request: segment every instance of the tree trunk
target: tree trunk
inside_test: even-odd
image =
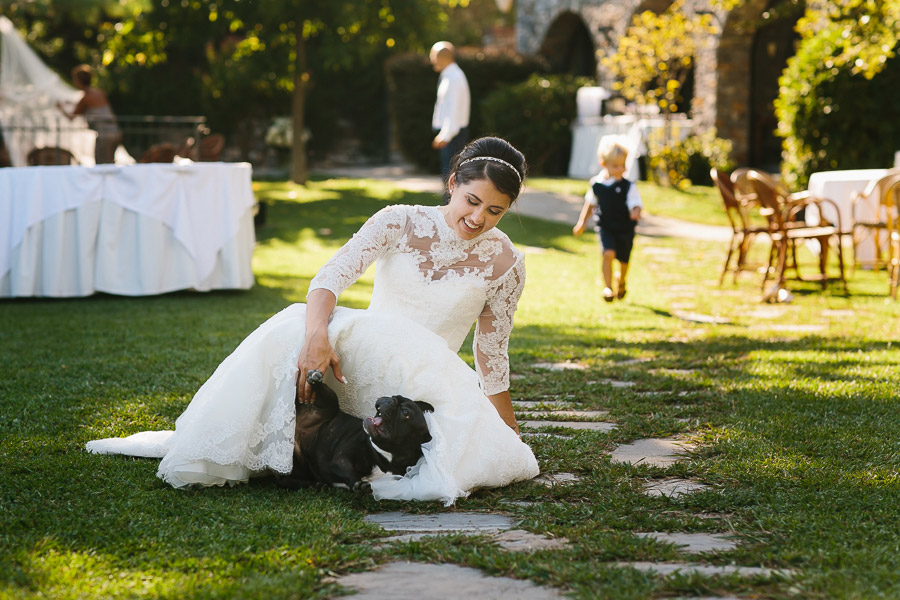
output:
[[[304,33],[304,22],[300,20],[296,37],[296,58],[294,76],[294,89],[292,99],[293,141],[291,153],[291,178],[294,183],[305,184],[308,178],[308,171],[306,145],[304,137],[305,121],[305,98],[307,90],[309,76],[307,72],[306,47],[306,41]]]

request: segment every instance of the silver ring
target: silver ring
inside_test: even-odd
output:
[[[323,378],[323,373],[316,369],[307,370],[306,379],[310,385],[322,382]]]

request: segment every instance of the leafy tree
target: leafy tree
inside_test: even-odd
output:
[[[421,49],[426,41],[422,37],[436,20],[438,5],[432,1],[410,0],[292,0],[288,2],[241,2],[233,0],[235,15],[240,22],[234,31],[247,33],[247,38],[259,40],[239,45],[242,52],[230,55],[234,62],[257,59],[260,52],[279,53],[286,67],[278,76],[289,75],[290,82],[283,80],[283,86],[293,94],[291,103],[294,129],[290,176],[295,182],[304,183],[307,177],[306,152],[304,134],[308,95],[324,73],[350,70],[357,66],[376,68],[375,59],[383,56],[386,50]]]
[[[444,0],[209,0],[55,0],[5,1],[3,10],[12,18],[27,13],[26,26],[33,34],[28,38],[51,64],[62,72],[80,61],[97,66],[102,85],[108,90],[112,104],[145,114],[204,114],[222,128],[251,118],[292,111],[295,135],[292,156],[292,178],[300,183],[306,180],[306,152],[304,132],[309,108],[334,112],[334,103],[353,107],[362,115],[373,96],[357,95],[384,86],[381,64],[387,54],[407,50],[421,51],[434,40]],[[316,104],[316,96],[328,97]]]
[[[86,63],[96,67],[100,62],[100,44],[103,31],[123,18],[148,6],[148,0],[0,0],[0,13],[9,18],[20,31],[29,45],[65,77],[76,64]]]
[[[673,154],[670,150],[680,145],[673,140],[673,130],[669,121],[672,114],[684,110],[682,104],[685,84],[692,72],[694,55],[703,35],[713,31],[712,14],[685,14],[683,0],[675,0],[665,12],[659,14],[648,11],[635,15],[624,36],[619,39],[616,53],[603,59],[603,63],[617,79],[614,86],[626,98],[643,105],[658,107],[668,123],[661,136],[647,141],[652,161],[659,172],[669,173],[674,166],[665,164]],[[672,181],[676,178],[667,176],[662,181]]]
[[[681,104],[684,85],[691,72],[694,57],[700,34],[712,31],[712,15],[706,14],[687,15],[684,11],[684,0],[676,0],[665,12],[658,14],[651,11],[645,11],[634,16],[631,24],[620,39],[616,53],[603,59],[603,63],[617,79],[614,88],[622,92],[623,96],[640,104],[657,106],[665,116],[683,110]]]
[[[778,133],[783,137],[784,173],[786,179],[794,188],[805,185],[810,173],[818,170],[841,168],[860,168],[890,161],[900,129],[892,119],[883,119],[881,115],[892,114],[896,107],[896,90],[900,80],[900,60],[896,56],[900,35],[900,0],[842,0],[826,2],[810,2],[806,15],[798,23],[801,41],[796,55],[791,58],[779,82],[781,92],[775,104],[779,125]]]

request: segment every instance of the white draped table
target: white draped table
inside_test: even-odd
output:
[[[847,234],[852,233],[853,220],[852,213],[852,200],[855,193],[864,191],[868,183],[887,174],[888,169],[859,169],[816,172],[811,174],[808,183],[808,191],[811,196],[830,199],[838,206],[842,231]],[[858,260],[869,261],[874,260],[875,250],[873,238],[868,238],[862,242],[857,250]],[[814,205],[806,210],[805,220],[812,225],[819,224],[818,210]],[[866,204],[859,204],[859,218],[870,219],[876,216],[866,209]],[[837,215],[825,213],[825,219],[837,225]],[[826,205],[822,206],[827,211],[834,210]]]
[[[639,180],[638,157],[647,154],[646,140],[653,135],[660,136],[664,135],[666,127],[671,127],[672,136],[680,140],[685,139],[690,133],[693,121],[676,117],[668,121],[662,117],[646,118],[637,118],[632,115],[606,116],[576,123],[572,128],[572,143],[568,173],[569,178],[588,179],[600,171],[597,154],[600,139],[608,135],[623,135],[630,151],[626,160],[626,178],[632,181]]]
[[[153,295],[177,290],[248,289],[254,284],[251,262],[255,241],[251,166],[246,163],[193,163],[189,164],[145,164],[121,166],[55,166],[0,169],[0,297],[77,297],[99,292],[121,295]]]

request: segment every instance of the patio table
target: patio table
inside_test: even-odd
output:
[[[852,201],[854,193],[864,191],[869,182],[879,178],[887,173],[888,169],[861,169],[851,170],[822,171],[811,174],[808,185],[808,190],[811,196],[831,199],[838,207],[842,232],[849,237],[852,233],[853,220],[852,215]],[[857,256],[864,261],[871,261],[875,256],[874,241],[870,238],[863,241],[857,249]],[[806,222],[814,226],[821,221],[816,206],[810,206],[806,213]],[[858,216],[862,218],[870,218],[875,216],[865,211],[866,206],[861,204],[858,208]],[[826,212],[824,219],[836,224],[836,215]]]
[[[0,221],[6,225],[0,230],[0,297],[78,297],[100,292],[122,295],[153,295],[177,290],[246,289],[254,285],[251,262],[255,239],[253,224],[253,196],[250,165],[245,163],[161,164],[0,168]]]

